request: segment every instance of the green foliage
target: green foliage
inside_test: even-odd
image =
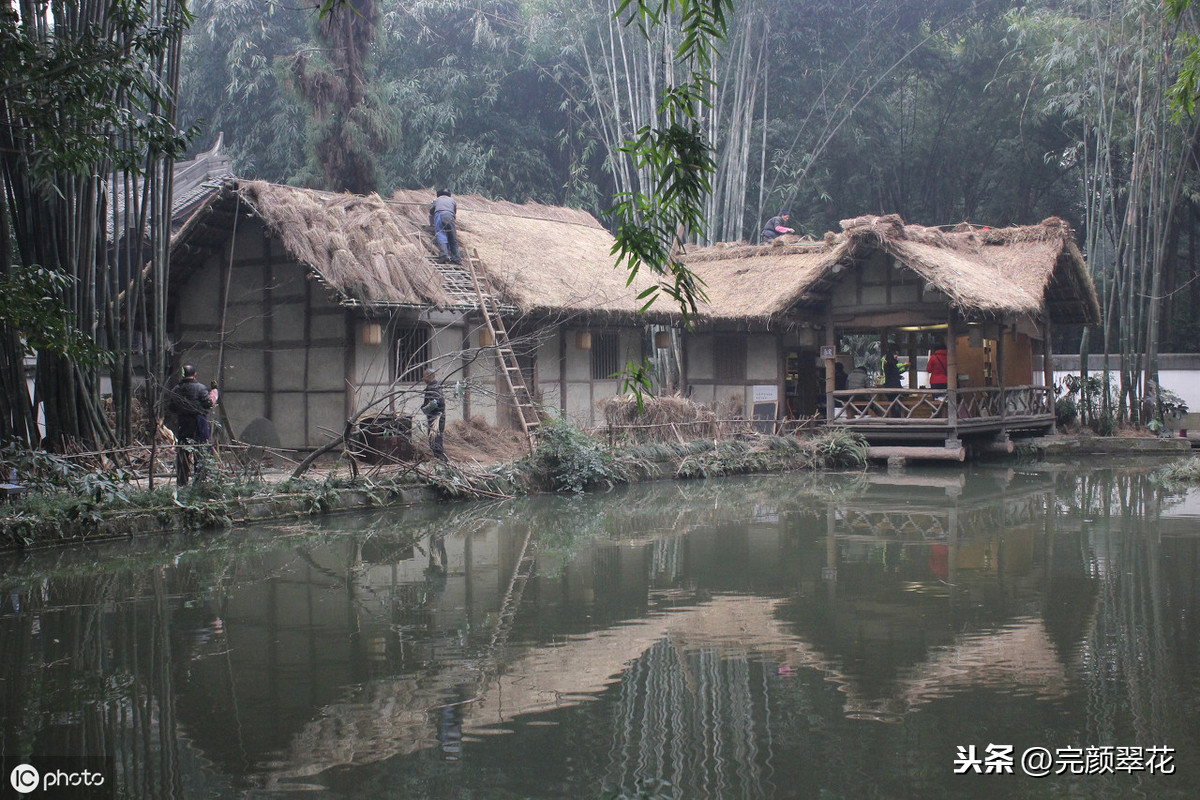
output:
[[[811,441],[815,456],[815,465],[826,469],[865,468],[868,463],[869,446],[862,436],[846,429],[834,427],[819,434]]]
[[[1061,397],[1055,401],[1055,415],[1056,425],[1060,428],[1065,428],[1073,424],[1078,418],[1078,411],[1074,400],[1068,397]]]
[[[162,20],[151,20],[151,4],[145,0],[117,0],[108,5],[107,25],[71,25],[66,18],[42,20],[43,28],[32,19],[21,19],[6,5],[0,12],[0,98],[16,140],[32,135],[37,150],[25,153],[30,174],[48,188],[59,172],[91,178],[95,164],[111,160],[115,169],[140,173],[147,152],[171,158],[185,150],[189,135],[176,129],[170,116],[152,111],[171,107],[157,76],[145,67],[163,57],[192,19],[184,3]],[[114,146],[114,139],[134,134],[135,146]],[[117,101],[121,94],[134,99],[132,106]]]
[[[27,356],[39,351],[47,351],[71,358],[80,364],[97,365],[105,361],[108,355],[93,339],[75,325],[72,314],[63,312],[65,294],[74,281],[69,275],[35,265],[13,265],[7,275],[0,276],[0,318],[4,318],[8,327],[20,335]]]
[[[623,373],[622,393],[632,393],[636,399],[637,413],[640,414],[644,412],[644,395],[652,391],[653,387],[651,378],[652,368],[648,358],[640,362],[628,362]]]
[[[545,421],[540,428],[536,450],[530,458],[535,469],[542,476],[553,491],[578,493],[601,484],[613,484],[619,476],[613,471],[613,458],[599,443],[565,419],[554,417]]]
[[[699,122],[700,110],[711,106],[713,53],[717,44],[724,41],[728,15],[733,9],[732,0],[636,0],[637,17],[646,38],[651,38],[649,27],[668,24],[673,12],[678,12],[681,37],[673,57],[690,71],[687,80],[667,88],[659,102],[658,113],[664,125],[643,127],[621,149],[648,178],[647,190],[620,193],[612,212],[619,221],[612,252],[626,265],[631,283],[644,265],[653,275],[657,283],[639,296],[647,309],[661,292],[674,300],[685,320],[697,312],[697,302],[705,299],[702,281],[677,257],[687,236],[705,237],[704,207],[711,190],[711,178],[716,169],[710,144],[706,139]],[[626,11],[635,0],[622,0],[617,10],[618,15]]]
[[[1071,401],[1079,416],[1081,423],[1097,431],[1108,430],[1115,432],[1117,425],[1114,409],[1118,403],[1115,390],[1110,381],[1106,383],[1105,376],[1101,374],[1089,374],[1086,378],[1073,374],[1067,375],[1056,387],[1056,393]],[[1101,435],[1112,435],[1105,433]]]
[[[1186,30],[1180,33],[1181,44],[1185,54],[1174,83],[1170,90],[1171,101],[1177,121],[1185,116],[1191,117],[1195,112],[1196,101],[1200,93],[1200,38],[1193,32]],[[1191,8],[1191,0],[1164,0],[1164,8],[1168,20],[1178,23]]]

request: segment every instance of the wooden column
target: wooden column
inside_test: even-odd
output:
[[[907,335],[908,382],[908,386],[911,390],[918,388],[917,354],[916,347],[916,333],[909,331]]]
[[[1043,369],[1044,385],[1047,387],[1053,387],[1054,383],[1053,371],[1052,346],[1052,324],[1049,316],[1047,313],[1043,318]]]
[[[461,412],[463,421],[471,420],[471,396],[470,389],[471,365],[474,359],[469,357],[472,352],[477,352],[472,346],[478,344],[478,333],[475,342],[471,341],[472,326],[469,316],[465,315],[462,318],[462,330],[460,360],[460,374],[463,385]]]
[[[1005,350],[1004,343],[1006,326],[1002,321],[998,326],[998,336],[995,347],[995,360],[994,371],[996,384],[1000,389],[1000,415],[1002,419],[1006,418],[1008,404],[1005,396],[1006,384],[1006,379],[1004,366]]]
[[[951,309],[948,319],[945,344],[947,353],[947,393],[946,397],[948,422],[953,429],[957,425],[957,391],[958,387],[957,358],[955,312]],[[951,431],[952,438],[955,432]]]
[[[565,419],[567,412],[567,385],[568,381],[567,352],[568,343],[566,326],[560,326],[558,339],[559,353],[559,406],[560,413]]]
[[[836,382],[835,364],[836,360],[836,339],[832,315],[832,304],[826,308],[825,331],[825,345],[833,350],[834,358],[825,359],[826,381],[826,418],[827,422],[833,419],[835,406],[832,392],[835,390]]]
[[[1004,365],[1005,350],[1004,343],[1006,328],[1005,324],[1001,322],[998,327],[998,337],[996,341],[995,354],[995,363],[994,368],[996,385],[1003,389],[1006,385],[1006,379]]]

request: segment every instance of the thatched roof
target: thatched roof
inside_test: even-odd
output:
[[[764,323],[799,308],[820,305],[837,279],[834,266],[858,261],[883,250],[944,293],[951,304],[972,315],[1037,314],[1046,305],[1057,323],[1096,323],[1100,318],[1099,303],[1081,254],[1066,223],[1053,217],[1036,226],[989,229],[964,226],[952,232],[906,224],[894,215],[844,220],[842,233],[827,233],[823,242],[782,236],[769,246],[719,245],[689,254],[684,260],[705,282],[708,301],[699,305],[700,319]],[[471,308],[478,302],[466,267],[433,263],[436,247],[427,221],[433,190],[400,191],[390,199],[324,192],[254,181],[229,183],[187,221],[173,241],[176,259],[192,249],[199,257],[219,251],[239,208],[252,210],[283,245],[346,305],[374,308],[393,306]],[[585,211],[533,203],[517,204],[464,195],[457,196],[460,249],[478,256],[479,273],[488,290],[509,307],[527,313],[632,317],[642,305],[637,296],[652,283],[644,272],[629,286],[626,271],[614,264],[612,235]],[[659,301],[644,322],[678,316],[671,304]]]
[[[429,305],[447,309],[457,302],[447,291],[439,270],[427,259],[428,251],[422,246],[422,232],[406,222],[405,217],[375,193],[367,196],[322,192],[255,181],[241,185],[241,199],[250,206],[295,259],[309,268],[346,303],[367,305]]]
[[[428,209],[434,198],[433,190],[401,191],[390,199],[325,192],[254,181],[230,184],[182,228],[175,241],[177,248],[200,242],[214,252],[214,232],[202,236],[193,230],[204,216],[224,217],[219,226],[227,233],[237,204],[257,215],[296,260],[308,268],[344,304],[374,308],[396,306],[471,308],[478,301],[466,266],[435,264],[437,249],[429,226]],[[636,297],[647,284],[640,280],[627,287],[625,272],[614,266],[611,235],[589,214],[575,209],[493,201],[472,194],[457,196],[457,227],[461,251],[477,254],[480,276],[488,290],[505,304],[524,312],[633,315],[641,307]]]
[[[689,254],[685,262],[706,282],[709,301],[700,308],[701,316],[717,319],[768,319],[787,313],[792,307],[821,304],[836,281],[835,265],[859,263],[874,251],[884,251],[945,294],[950,304],[969,315],[990,316],[1039,313],[1046,306],[1056,322],[1092,324],[1100,320],[1099,302],[1085,262],[1066,222],[1052,217],[1038,225],[992,229],[961,225],[951,231],[906,224],[896,215],[863,217],[842,221],[842,233],[827,233],[823,242],[784,236],[767,246],[719,245]]]
[[[622,315],[636,313],[641,305],[636,296],[650,284],[639,276],[632,286],[627,285],[627,273],[616,265],[612,253],[613,237],[594,217],[583,211],[534,203],[519,204],[490,200],[474,195],[455,196],[458,204],[457,225],[461,249],[477,254],[487,278],[509,302],[527,312],[561,313],[568,312],[605,313]],[[434,198],[432,190],[398,191],[391,197],[414,229],[427,224],[427,208]],[[426,234],[425,239],[432,248],[432,239]]]

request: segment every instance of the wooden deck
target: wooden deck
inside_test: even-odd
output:
[[[890,389],[876,388],[832,392],[833,410],[826,424],[846,427],[861,434],[871,443],[900,441],[929,443],[1018,432],[1042,433],[1054,428],[1053,387],[1020,386],[959,389]]]

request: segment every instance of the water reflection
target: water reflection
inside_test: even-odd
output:
[[[5,759],[60,753],[112,756],[122,788],[137,797],[288,795],[431,797],[647,797],[972,796],[1191,796],[1200,780],[1183,775],[954,776],[957,746],[1171,746],[1188,762],[1196,741],[1198,572],[1197,495],[1168,496],[1137,471],[1058,471],[1029,468],[822,477],[796,476],[640,487],[610,496],[534,499],[475,507],[385,514],[242,532],[217,539],[165,540],[33,557],[10,565],[0,586],[0,669]]]

